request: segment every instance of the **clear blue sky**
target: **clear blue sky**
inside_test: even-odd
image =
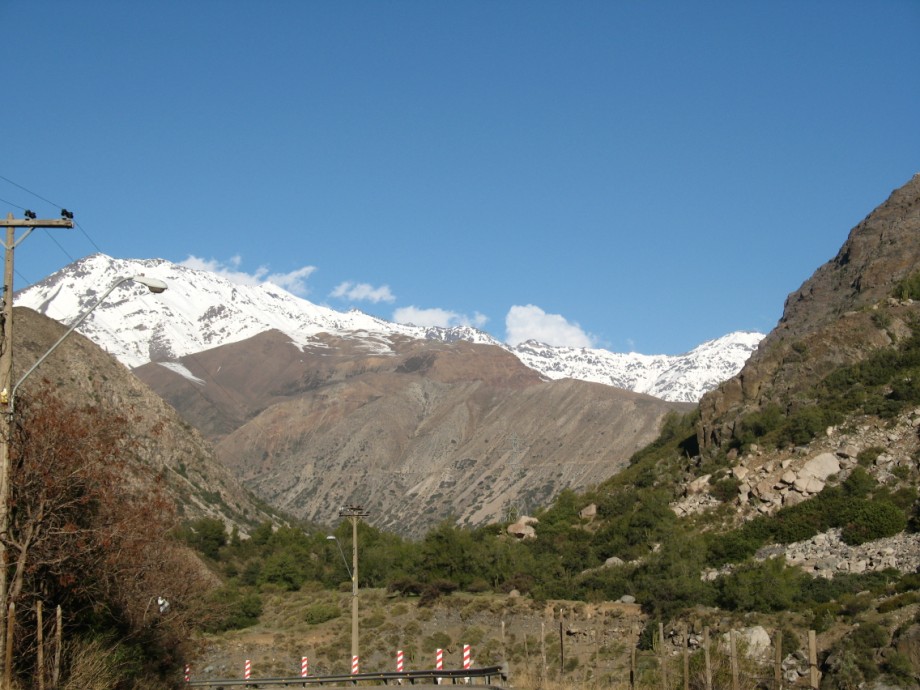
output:
[[[235,1],[81,2],[6,0],[0,6],[5,42],[0,66],[4,95],[0,116],[0,213],[56,215],[60,204],[74,211],[81,229],[29,237],[16,249],[17,287],[24,286],[97,249],[116,257],[182,260],[262,280],[270,276],[314,302],[420,323],[474,323],[501,339],[532,336],[623,351],[676,354],[734,330],[771,330],[787,296],[838,250],[852,227],[920,169],[920,4],[917,0],[712,2],[648,1]]]

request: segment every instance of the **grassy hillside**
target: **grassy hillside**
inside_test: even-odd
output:
[[[912,672],[919,576],[889,568],[817,577],[778,558],[756,557],[765,546],[798,543],[836,528],[845,544],[856,545],[917,530],[918,443],[915,410],[920,404],[920,338],[915,328],[909,336],[856,364],[840,366],[783,406],[773,403],[744,418],[738,443],[701,455],[696,442],[696,414],[668,416],[658,439],[633,457],[626,470],[582,495],[567,490],[537,515],[536,539],[518,541],[507,534],[503,523],[468,531],[447,520],[415,542],[360,525],[360,587],[371,588],[363,618],[369,643],[383,665],[393,638],[412,649],[413,658],[423,658],[436,632],[444,631],[443,646],[462,644],[464,636],[482,638],[482,661],[496,658],[495,620],[510,615],[505,606],[529,607],[544,626],[562,609],[601,607],[621,600],[638,602],[625,635],[608,651],[621,666],[631,646],[649,647],[659,621],[672,627],[682,620],[693,628],[763,620],[774,628],[815,629],[822,635],[822,659],[830,687],[845,687],[853,679],[869,680],[883,673],[902,679]],[[226,583],[221,595],[229,601],[248,601],[252,607],[250,619],[220,622],[212,631],[253,624],[287,640],[331,619],[325,637],[311,642],[319,663],[336,670],[347,655],[347,605],[340,590],[350,587],[340,554],[324,533],[262,527],[246,539],[223,534],[215,524],[202,521],[189,525],[188,540],[203,549]],[[736,467],[796,462],[845,443],[862,447],[851,467],[828,479],[823,491],[799,503],[759,510],[766,504],[741,501]],[[480,607],[491,617],[491,633],[447,632],[442,617],[457,607],[470,619]],[[680,518],[673,507],[686,498],[690,484],[701,482],[708,504]],[[350,553],[350,531],[341,527],[338,536],[346,553]],[[885,452],[901,459],[889,467],[876,462]],[[596,649],[578,658],[581,665],[603,654]]]

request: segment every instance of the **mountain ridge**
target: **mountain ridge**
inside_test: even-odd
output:
[[[740,369],[763,335],[749,332],[733,333],[707,342],[682,355],[619,354],[600,349],[558,347],[528,342],[512,347],[473,327],[437,328],[393,323],[355,310],[339,312],[295,296],[269,282],[256,285],[237,285],[215,274],[186,267],[160,259],[123,260],[96,253],[79,260],[16,295],[16,303],[62,321],[74,318],[93,304],[101,288],[126,275],[154,274],[170,286],[167,292],[152,300],[141,286],[129,283],[119,287],[105,303],[101,304],[78,329],[132,369],[151,361],[170,361],[189,354],[244,339],[273,328],[285,333],[302,347],[315,342],[322,332],[354,339],[370,351],[384,353],[392,350],[391,339],[401,337],[448,342],[460,340],[504,348],[548,379],[571,378],[614,386],[678,402],[693,402]]]

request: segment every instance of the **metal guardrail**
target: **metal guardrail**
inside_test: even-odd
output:
[[[336,685],[358,685],[361,681],[388,684],[392,683],[413,685],[419,682],[460,684],[471,678],[486,678],[486,685],[491,685],[493,678],[498,677],[503,682],[508,680],[508,664],[494,666],[468,669],[433,670],[372,673],[346,674],[301,677],[233,679],[191,680],[186,683],[186,687],[199,687],[218,688],[234,686],[256,687],[274,685],[283,686]]]

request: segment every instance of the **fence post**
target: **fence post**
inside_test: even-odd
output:
[[[704,664],[705,676],[705,686],[706,690],[712,690],[712,671],[710,653],[709,627],[704,625],[703,632]]]
[[[543,682],[547,682],[547,661],[545,641],[545,621],[541,621],[541,646],[542,668],[542,678]],[[525,642],[526,640],[526,634],[525,636]]]
[[[782,651],[783,635],[782,630],[778,629],[775,634],[774,674],[774,684],[776,690],[782,690],[783,685],[782,666]]]
[[[685,622],[682,627],[683,641],[683,686],[684,690],[690,690],[689,667],[689,627]]]
[[[636,644],[631,645],[630,660],[630,674],[629,678],[630,686],[630,690],[636,690],[636,677],[637,673],[636,654]]]
[[[45,672],[44,663],[44,645],[43,622],[43,604],[41,600],[36,601],[37,637],[37,672],[38,690],[44,690],[45,686],[44,679]]]
[[[52,674],[52,687],[56,689],[59,683],[62,657],[62,609],[59,604],[56,608],[55,639],[55,650]]]
[[[816,632],[810,629],[808,632],[809,658],[810,674],[810,687],[815,690],[819,688],[820,675],[817,664]]]
[[[6,636],[5,663],[4,672],[4,688],[11,688],[12,672],[13,638],[15,627],[15,602],[9,603]]]
[[[564,633],[564,619],[565,609],[561,607],[560,612],[559,632],[560,646],[560,679],[564,677],[565,668]]]
[[[736,633],[734,629],[729,631],[730,653],[730,660],[732,679],[732,690],[740,690],[739,667],[737,655],[736,637]]]
[[[668,690],[669,685],[666,660],[663,627],[663,623],[659,621],[659,658],[661,681],[661,686],[662,690]]]

